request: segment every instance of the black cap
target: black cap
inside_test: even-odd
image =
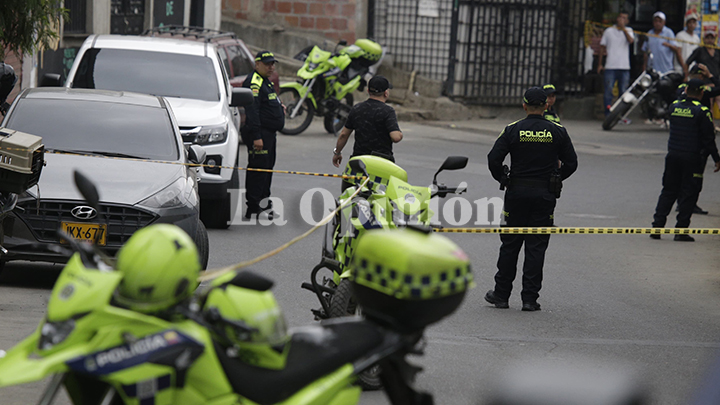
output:
[[[535,106],[539,106],[544,105],[547,101],[547,97],[545,93],[542,88],[536,87],[531,87],[524,93],[523,102],[528,105]]]
[[[545,92],[546,96],[556,93],[556,89],[554,85],[550,84],[545,84],[543,87],[543,91]]]
[[[388,79],[381,75],[377,75],[370,79],[368,86],[368,91],[375,93],[382,93],[387,90],[393,88],[392,84],[388,80]]]
[[[691,91],[704,90],[705,90],[705,82],[701,79],[692,79],[687,82],[687,89]]]
[[[269,63],[276,62],[276,60],[273,55],[270,51],[264,50],[265,51],[261,51],[256,54],[255,61],[260,61],[264,63]]]

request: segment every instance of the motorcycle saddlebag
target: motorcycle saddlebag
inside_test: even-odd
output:
[[[433,233],[427,228],[408,227],[403,229],[371,230],[360,237],[350,265],[355,296],[365,316],[369,319],[403,333],[415,333],[436,322],[455,311],[464,299],[467,290],[475,286],[468,258],[460,248],[446,237]]]

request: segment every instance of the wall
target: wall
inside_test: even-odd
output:
[[[279,0],[223,0],[222,7],[223,15],[236,19],[271,24],[276,24],[284,28],[296,29],[316,33],[335,40],[343,39],[351,43],[357,38],[365,36],[367,23],[366,18],[366,6],[364,0],[291,0],[287,1]]]

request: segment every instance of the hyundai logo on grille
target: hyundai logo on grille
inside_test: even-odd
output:
[[[77,206],[71,210],[71,214],[75,217],[79,219],[91,219],[97,217],[97,211],[93,208],[89,206]]]

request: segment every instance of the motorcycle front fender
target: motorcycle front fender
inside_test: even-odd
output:
[[[307,92],[307,99],[309,99],[313,105],[313,107],[317,109],[317,104],[315,99],[312,93],[308,93],[308,88],[304,87],[301,83],[293,82],[288,82],[280,85],[280,88],[283,89],[287,88],[290,89],[295,89],[301,97],[304,97]]]
[[[50,375],[68,371],[65,361],[69,358],[77,355],[78,353],[74,351],[70,356],[64,351],[46,357],[38,358],[30,358],[37,347],[40,333],[37,331],[19,343],[6,353],[4,357],[0,358],[0,387],[4,387],[38,381],[42,380]]]

